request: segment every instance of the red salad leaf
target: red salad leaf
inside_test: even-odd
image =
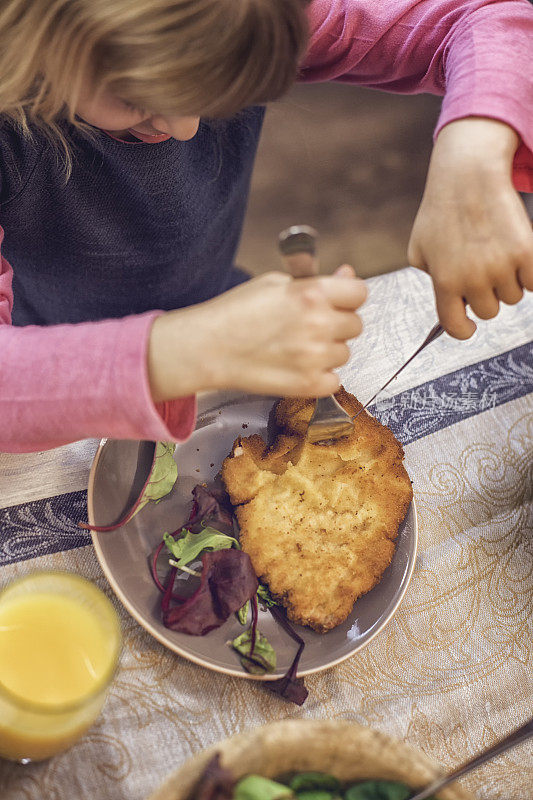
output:
[[[170,629],[192,635],[203,635],[223,624],[231,614],[239,610],[245,602],[254,596],[257,590],[258,582],[248,555],[239,550],[230,549],[204,553],[202,557],[202,569],[199,587],[185,602],[177,606],[162,608],[163,623]],[[171,597],[172,586],[162,598]]]
[[[150,557],[150,563],[152,575],[154,582],[159,590],[163,593],[165,592],[165,588],[161,582],[157,571],[158,559],[165,545],[164,540],[159,543],[159,544],[153,552]]]
[[[170,570],[161,603],[161,608],[163,617],[169,612],[170,608],[171,601],[173,598],[173,592],[172,592],[176,575],[177,573],[177,568],[173,567]]]
[[[192,489],[193,501],[188,520],[170,535],[178,540],[183,534],[184,530],[188,530],[194,533],[200,532],[207,526],[213,527],[229,536],[234,536],[232,508],[227,495],[223,490],[213,487],[207,488],[203,485],[198,484]],[[154,582],[162,594],[165,590],[166,579],[164,575],[168,578],[168,553],[163,539],[152,552],[149,558],[151,571]],[[172,598],[177,601],[187,599],[181,595],[172,594]],[[164,568],[160,561],[162,552],[164,556]]]
[[[233,534],[233,511],[229,502],[229,498],[223,490],[212,487],[208,489],[204,486],[199,484],[194,487],[192,491],[194,501],[192,510],[185,527],[191,529],[196,523],[202,523],[210,526],[224,533]]]
[[[253,656],[256,641],[257,633],[258,616],[258,611],[257,592],[253,597],[251,605],[252,613],[251,636],[251,645],[250,656]]]
[[[265,603],[278,623],[299,646],[288,672],[281,679],[265,682],[265,688],[301,706],[309,695],[303,680],[297,676],[299,661],[305,645],[304,641],[291,626],[284,612],[271,597],[266,587],[260,587],[248,555],[239,550],[233,549],[206,552],[202,557],[202,570],[199,587],[187,598],[173,593],[177,569],[172,567],[164,583],[159,579],[157,568],[157,560],[164,547],[163,541],[153,553],[151,559],[152,574],[157,587],[163,594],[161,608],[163,624],[171,629],[192,635],[203,635],[223,624],[232,613],[236,613],[250,599],[252,608],[252,622],[250,630],[250,654],[253,658],[257,633],[257,589],[261,590],[260,601]],[[198,485],[193,488],[194,502],[187,522],[172,534],[175,539],[182,534],[183,527],[195,533],[207,525],[233,535],[232,509],[227,496],[223,491]]]
[[[234,794],[235,780],[231,772],[220,765],[220,754],[217,753],[208,763],[200,777],[199,781],[195,788],[193,796],[195,800],[232,800]]]
[[[198,484],[192,489],[193,500],[192,507],[186,522],[178,527],[171,535],[175,540],[183,536],[185,531],[196,533],[202,532],[207,527],[213,527],[217,530],[230,536],[234,535],[232,508],[227,494],[221,489],[214,487],[207,488],[203,485]],[[164,594],[171,575],[173,576],[172,585],[176,576],[176,569],[171,574],[168,569],[168,553],[163,539],[149,556],[150,568],[154,582],[160,592]],[[180,594],[172,593],[171,599],[178,601],[184,601],[188,598]]]
[[[271,691],[298,705],[302,705],[307,698],[308,692],[303,679],[297,677],[297,671],[301,655],[305,646],[305,642],[295,631],[287,619],[284,611],[276,605],[268,609],[276,621],[299,646],[294,659],[287,673],[280,679],[274,681],[270,681],[265,684],[266,688]]]
[[[173,587],[177,572],[176,568],[169,568],[168,559],[168,552],[165,547],[165,543],[163,539],[149,557],[150,568],[154,582],[160,592],[164,594],[167,590],[170,581]],[[184,602],[188,596],[172,592],[170,599],[172,599],[178,602]],[[181,534],[181,528],[170,535],[175,537]],[[165,548],[164,559],[159,558]],[[164,561],[164,567],[160,568],[160,561]]]

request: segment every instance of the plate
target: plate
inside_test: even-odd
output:
[[[178,466],[178,479],[172,492],[157,504],[149,503],[126,525],[116,531],[92,534],[96,555],[112,588],[127,610],[145,629],[170,650],[202,666],[234,676],[254,680],[271,680],[283,676],[293,660],[296,645],[266,611],[260,611],[259,628],[277,651],[277,670],[266,676],[251,676],[243,670],[236,654],[226,643],[245,630],[233,616],[223,626],[200,638],[172,631],[164,627],[159,615],[160,593],[152,581],[148,557],[160,541],[165,531],[173,532],[187,518],[191,503],[191,491],[195,484],[213,480],[237,436],[259,433],[266,439],[268,418],[275,398],[228,393],[210,394],[200,397],[196,430],[189,440],[176,446],[175,456]],[[376,587],[357,601],[346,621],[326,634],[319,634],[308,628],[294,625],[306,643],[300,664],[299,675],[305,676],[331,667],[354,654],[374,638],[387,624],[397,609],[407,589],[415,563],[417,544],[416,506],[413,500],[399,531],[396,549],[391,563]],[[128,440],[103,440],[95,456],[90,475],[88,494],[88,513],[90,524],[110,525],[119,518],[139,493],[151,464],[153,444]]]

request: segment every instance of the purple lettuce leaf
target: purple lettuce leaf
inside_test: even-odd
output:
[[[248,600],[255,595],[259,584],[248,555],[239,550],[230,549],[204,553],[202,557],[202,569],[199,588],[184,602],[178,606],[162,608],[163,623],[170,629],[191,635],[204,635],[215,628],[219,627]],[[172,592],[172,587],[169,591],[169,597]]]
[[[191,529],[195,524],[203,523],[204,527],[208,525],[224,533],[233,534],[233,511],[227,495],[224,491],[212,487],[208,489],[203,485],[197,484],[192,491],[194,501],[191,513],[185,527]]]
[[[282,678],[274,681],[270,681],[265,684],[266,688],[271,691],[298,705],[302,705],[307,698],[308,692],[303,679],[296,676],[300,658],[305,646],[305,642],[296,632],[287,619],[284,611],[279,606],[274,606],[269,609],[271,614],[276,621],[299,646],[290,668]]]
[[[265,682],[265,688],[301,706],[309,695],[303,680],[297,676],[299,662],[305,643],[288,622],[285,613],[270,596],[267,587],[260,587],[248,555],[239,550],[231,549],[204,553],[202,557],[202,570],[199,587],[187,599],[173,592],[177,569],[172,567],[163,586],[157,574],[157,558],[164,545],[163,541],[155,551],[151,560],[152,573],[156,584],[163,595],[161,608],[163,624],[168,628],[191,635],[203,635],[223,624],[231,614],[239,611],[249,600],[252,604],[252,625],[250,629],[250,652],[248,656],[253,658],[257,632],[257,589],[263,589],[259,600],[268,602],[272,616],[299,646],[288,672],[278,680]],[[232,511],[227,495],[221,490],[198,485],[192,491],[194,501],[189,517],[183,528],[196,532],[209,525],[230,535],[234,533]],[[182,528],[178,528],[172,535],[175,539],[182,534]]]
[[[181,525],[170,535],[175,539],[181,538],[186,530],[195,533],[202,531],[206,526],[210,526],[229,536],[234,536],[232,508],[227,495],[223,490],[212,487],[208,489],[204,485],[198,484],[192,489],[193,501],[189,515],[185,523]],[[168,567],[168,554],[165,548],[165,543],[163,539],[151,553],[149,558],[150,568],[154,582],[160,592],[164,593],[169,574]],[[176,600],[185,599],[185,597],[178,595],[173,595]],[[160,558],[163,551],[166,555],[165,559]]]
[[[231,772],[220,765],[220,755],[218,752],[208,763],[204,770],[194,791],[194,800],[232,800],[234,794],[235,780]]]

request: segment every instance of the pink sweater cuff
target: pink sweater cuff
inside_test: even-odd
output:
[[[178,442],[186,440],[191,435],[194,430],[197,415],[196,398],[194,395],[189,397],[176,399],[176,400],[159,403],[155,406],[161,425],[161,434],[156,437],[150,437],[156,441],[171,441]]]

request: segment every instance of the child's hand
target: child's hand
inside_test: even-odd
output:
[[[250,281],[210,301],[186,309],[169,312],[156,319],[152,328],[148,356],[149,378],[154,401],[170,399],[209,389],[233,389],[262,394],[300,396],[325,396],[339,389],[339,379],[333,370],[347,362],[351,353],[346,342],[361,333],[362,323],[356,311],[366,298],[366,286],[345,267],[338,275],[295,280],[282,273],[270,273]]]
[[[433,279],[439,320],[450,334],[460,339],[469,338],[476,329],[475,323],[466,316],[465,303],[469,304],[478,317],[488,319],[497,315],[500,301],[513,305],[521,299],[524,289],[533,290],[533,232],[525,208],[511,181],[511,165],[518,142],[517,134],[505,124],[484,118],[470,118],[451,123],[440,132],[434,147],[422,202],[412,231],[408,252],[409,264],[427,270]]]

